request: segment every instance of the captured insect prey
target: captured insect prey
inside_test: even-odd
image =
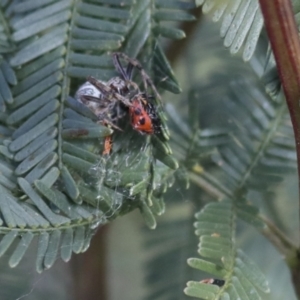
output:
[[[160,131],[160,120],[158,116],[154,105],[150,103],[142,96],[139,95],[132,99],[132,105],[129,109],[130,116],[131,120],[131,124],[134,129],[142,133],[151,134],[158,134]]]
[[[161,121],[156,109],[156,105],[152,103],[155,98],[160,100],[161,98],[151,79],[144,70],[138,61],[129,57],[123,53],[113,53],[112,57],[114,65],[120,76],[112,78],[106,82],[100,80],[90,76],[87,80],[78,90],[75,96],[77,100],[87,106],[97,117],[99,124],[121,131],[123,130],[118,125],[118,120],[126,116],[128,116],[133,129],[141,133],[150,135],[155,134],[159,134],[161,130]],[[107,155],[111,153],[112,149],[112,137],[105,137],[103,155]],[[138,70],[143,84],[142,92],[136,82],[132,81],[132,76],[134,67]],[[120,58],[127,62],[127,67],[125,68],[121,65]],[[148,91],[150,87],[154,95],[149,95]]]
[[[199,282],[202,283],[209,284],[218,285],[216,286],[222,287],[225,283],[225,281],[221,279],[217,279],[212,278],[208,279],[205,279]]]

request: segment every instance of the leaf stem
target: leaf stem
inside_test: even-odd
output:
[[[225,193],[224,195],[219,189],[215,187],[211,184],[205,179],[203,177],[192,172],[188,172],[188,176],[190,180],[212,197],[218,200],[218,201],[225,197]]]
[[[287,103],[291,117],[295,136],[297,157],[298,173],[298,179],[299,193],[300,191],[300,110],[299,106],[300,94],[300,44],[298,32],[291,3],[290,0],[259,0],[264,19],[267,32],[276,62],[279,75],[286,98]]]
[[[264,216],[262,215],[257,216],[267,225],[267,230],[263,230],[262,232],[265,236],[269,238],[271,235],[276,236],[278,243],[273,243],[273,244],[278,245],[279,242],[280,243],[283,250],[281,253],[285,253],[288,261],[288,257],[292,255],[292,257],[297,250],[296,244],[295,246],[286,236],[277,226]]]
[[[268,219],[264,216],[260,214],[258,217],[266,226],[266,228],[262,229],[261,232],[277,249],[281,254],[283,254],[288,262],[288,265],[292,257],[294,258],[297,251],[297,247],[292,243],[280,229]],[[214,181],[214,183],[210,182],[201,174],[196,174],[192,172],[188,172],[189,179],[195,184],[204,190],[205,192],[218,201],[220,201],[225,198],[229,197],[230,198],[234,198],[234,195],[230,195],[225,193],[219,189],[219,186],[215,186]],[[210,177],[213,178],[213,176]]]
[[[300,192],[300,109],[299,105],[300,95],[300,44],[298,31],[294,17],[292,6],[290,0],[259,0],[262,12],[264,17],[265,25],[276,62],[279,75],[285,95],[291,118],[295,136],[297,158],[299,194]],[[289,264],[292,272],[294,287],[299,300],[300,298],[300,261],[299,252],[296,252],[294,262]],[[300,200],[300,193],[299,195],[299,202]]]

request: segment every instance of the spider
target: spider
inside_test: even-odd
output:
[[[122,130],[116,125],[116,121],[124,116],[124,112],[128,111],[132,127],[139,132],[143,134],[157,134],[160,132],[161,122],[155,107],[148,99],[154,98],[147,93],[149,84],[157,99],[162,100],[151,79],[138,61],[129,57],[123,53],[118,52],[113,54],[113,62],[116,69],[120,75],[112,78],[106,82],[97,79],[91,76],[87,78],[88,81],[80,87],[76,94],[76,98],[94,112],[97,117],[100,124]],[[142,93],[137,84],[131,80],[134,66],[140,73],[143,81],[144,90]],[[110,154],[112,146],[111,137],[106,137],[104,143],[104,149],[103,154]],[[121,65],[120,57],[128,63],[126,69]]]

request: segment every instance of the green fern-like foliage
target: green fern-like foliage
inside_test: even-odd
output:
[[[243,46],[243,59],[246,61],[250,60],[255,50],[263,25],[263,18],[259,6],[259,2],[256,0],[228,0],[220,1],[200,0],[196,0],[197,5],[202,5],[203,13],[207,13],[212,14],[212,20],[215,22],[222,20],[220,35],[224,40],[224,46],[229,48],[231,54],[236,54]]]
[[[180,160],[184,161],[191,181],[205,190],[216,199],[223,200],[219,203],[211,203],[207,205],[197,214],[196,233],[200,238],[199,251],[201,258],[192,258],[188,260],[189,265],[205,272],[208,278],[224,279],[225,284],[221,287],[203,282],[188,282],[185,291],[187,295],[204,299],[264,299],[260,292],[268,292],[266,281],[259,270],[242,251],[235,244],[236,235],[235,230],[237,219],[243,220],[263,233],[268,227],[260,217],[258,208],[252,205],[258,202],[253,199],[253,195],[259,195],[263,199],[270,199],[270,193],[283,180],[284,176],[296,168],[295,142],[289,115],[282,94],[277,94],[276,101],[265,93],[264,86],[260,86],[259,80],[248,80],[223,78],[224,86],[221,79],[218,87],[211,92],[211,87],[192,90],[189,96],[190,111],[194,107],[192,103],[197,103],[200,97],[218,103],[209,119],[203,121],[196,113],[194,118],[187,120],[176,118],[172,106],[167,106],[167,111],[173,116],[172,120],[175,127],[174,131],[179,132],[179,128],[185,128],[185,143],[180,143],[177,148],[177,138],[174,142],[173,149],[180,149]],[[203,110],[201,116],[205,118],[205,111],[211,111],[210,103],[198,103],[198,108]],[[259,282],[253,278],[260,278]],[[226,197],[231,200],[225,201]]]
[[[34,237],[39,237],[36,267],[39,272],[52,266],[59,252],[62,259],[67,262],[73,253],[84,252],[88,247],[92,236],[98,225],[136,208],[140,209],[147,225],[153,229],[156,225],[155,216],[164,212],[163,192],[172,184],[173,170],[179,166],[167,142],[169,138],[163,107],[158,110],[163,121],[161,134],[151,137],[141,136],[124,123],[124,132],[114,132],[114,151],[109,158],[101,157],[103,138],[113,133],[111,129],[100,125],[91,111],[72,97],[80,84],[90,75],[105,81],[116,75],[110,53],[117,50],[138,58],[159,85],[159,87],[176,92],[181,91],[159,43],[158,37],[183,38],[184,32],[165,25],[170,21],[195,20],[186,10],[195,6],[190,2],[164,1],[103,0],[97,1],[16,1],[1,1],[1,25],[0,48],[2,56],[0,75],[1,94],[0,101],[1,140],[0,185],[1,192],[0,209],[0,232],[3,236],[0,243],[0,256],[4,254],[14,241],[20,240],[9,260],[9,265],[15,267],[21,260]]]
[[[156,299],[189,299],[182,292],[186,281],[190,280],[192,275],[197,275],[198,271],[191,269],[186,263],[187,257],[196,255],[195,246],[197,240],[194,234],[192,225],[194,220],[193,211],[182,203],[174,201],[168,207],[167,213],[163,217],[164,220],[159,220],[157,231],[151,231],[147,230],[144,235],[146,238],[144,242],[144,250],[148,259],[145,265],[145,282],[147,283],[148,291],[144,298],[149,300]],[[176,199],[176,193],[173,191],[168,191],[167,196]]]
[[[263,87],[255,86],[256,81],[233,80],[229,83],[224,80],[224,86],[220,85],[218,89],[226,93],[218,100],[220,94],[215,91],[216,101],[219,101],[223,119],[218,119],[218,127],[205,129],[192,136],[186,136],[186,143],[177,146],[177,138],[174,142],[174,149],[181,149],[179,158],[183,160],[192,171],[195,177],[202,177],[215,186],[225,195],[239,199],[245,196],[249,190],[255,190],[261,193],[266,193],[283,179],[285,174],[295,169],[295,147],[292,128],[286,105],[281,96],[280,102],[275,103],[265,92]],[[208,172],[211,165],[206,165],[210,161],[222,171],[210,178]],[[195,90],[189,96],[191,103],[198,101],[199,91]],[[214,101],[208,88],[208,95],[203,89],[201,92],[204,97]],[[186,120],[172,118],[173,123],[178,126]],[[187,121],[184,128],[186,132],[192,132],[192,127]],[[212,115],[209,124],[216,123]],[[174,112],[169,105],[167,112]],[[210,149],[209,156],[203,154]]]
[[[196,6],[202,6],[203,14],[210,14],[213,22],[217,22],[221,21],[220,32],[220,37],[224,39],[223,45],[228,48],[231,54],[237,54],[242,48],[243,50],[242,57],[244,61],[249,61],[252,57],[258,45],[259,38],[263,29],[263,17],[260,9],[258,0],[224,0],[220,1],[202,0],[196,0]],[[264,80],[266,90],[271,97],[276,100],[280,90],[281,84],[277,72],[275,61],[271,50],[269,48],[268,58],[265,65],[264,72]],[[293,0],[292,4],[295,16],[295,20],[299,28],[300,20],[300,0]]]
[[[250,60],[251,71],[249,65],[238,63],[238,58],[229,57],[214,43],[212,47],[212,30],[202,30],[202,44],[207,43],[203,51],[201,43],[195,43],[192,49],[188,49],[190,56],[183,62],[187,64],[189,79],[189,90],[179,106],[185,104],[184,109],[177,109],[176,103],[168,103],[166,107],[172,139],[171,146],[180,164],[177,179],[186,184],[186,177],[190,179],[191,190],[195,190],[194,197],[189,198],[180,188],[177,197],[189,201],[196,207],[204,201],[212,202],[202,194],[203,190],[219,202],[207,203],[196,215],[196,235],[199,239],[198,253],[200,258],[190,255],[190,247],[183,243],[164,251],[162,246],[153,256],[147,266],[151,273],[147,278],[150,292],[147,299],[186,299],[181,295],[175,294],[180,283],[176,273],[182,262],[182,252],[189,256],[188,265],[200,272],[189,274],[182,268],[180,272],[181,280],[188,278],[187,286],[184,291],[187,296],[205,299],[273,299],[274,295],[266,295],[269,291],[268,282],[257,265],[243,252],[248,250],[239,240],[245,238],[245,227],[253,226],[258,232],[265,234],[274,228],[261,215],[259,207],[272,207],[276,196],[274,190],[281,184],[288,174],[295,172],[296,166],[295,142],[292,127],[271,51],[266,54],[267,36],[260,35],[263,25],[262,16],[257,1],[195,1],[206,12],[212,13],[214,21],[222,20],[221,31],[225,46],[230,48],[230,53],[236,53],[244,47],[243,60]],[[296,247],[284,236],[283,253],[288,253],[286,261],[293,258]],[[173,220],[174,231],[160,239],[168,245],[172,239],[174,232],[178,232],[180,242],[181,231],[176,226],[184,226],[184,221],[178,222]],[[206,58],[213,60],[206,76],[200,77],[201,69],[207,67]],[[171,279],[163,274],[166,268],[175,274]],[[296,17],[299,10],[298,1],[293,1]],[[166,257],[166,264],[160,271],[161,257]],[[169,224],[162,224],[162,233],[173,225]],[[219,64],[218,59],[224,55],[225,59]],[[269,240],[278,246],[269,235]],[[154,238],[150,241],[155,244]],[[167,260],[172,257],[172,262]],[[277,217],[276,212],[272,215]]]
[[[214,277],[225,280],[225,284],[220,287],[218,285],[192,281],[188,282],[185,291],[187,295],[203,299],[209,299],[213,300],[220,299],[249,299],[250,294],[252,299],[261,299],[260,292],[266,293],[269,292],[268,284],[264,276],[252,260],[240,249],[238,249],[235,243],[236,219],[237,212],[239,208],[236,209],[232,202],[225,200],[219,203],[210,203],[196,215],[197,222],[195,223],[196,231],[196,235],[199,236],[199,247],[198,252],[205,259],[193,258],[188,259],[188,263],[191,267],[202,270]]]
[[[270,197],[270,192],[282,182],[286,175],[295,170],[296,164],[295,144],[292,127],[282,93],[277,93],[276,101],[265,92],[265,88],[253,74],[246,79],[236,78],[234,72],[230,75],[219,75],[218,86],[203,86],[195,85],[188,94],[189,113],[187,118],[183,115],[178,113],[172,104],[168,104],[166,109],[170,118],[170,124],[172,135],[172,147],[181,164],[185,169],[192,183],[203,189],[210,195],[222,202],[208,204],[197,214],[196,233],[200,240],[199,252],[201,259],[192,258],[188,260],[188,264],[207,273],[207,278],[213,278],[225,280],[225,285],[221,287],[203,282],[189,282],[185,291],[187,295],[204,299],[252,299],[252,290],[255,295],[253,299],[263,299],[259,291],[267,292],[266,284],[263,290],[251,278],[262,278],[261,272],[255,267],[252,271],[258,273],[254,276],[248,269],[239,270],[240,261],[252,265],[249,258],[245,258],[244,253],[235,245],[237,220],[241,220],[256,228],[259,232],[264,232],[268,227],[261,218],[258,209],[253,204],[258,204],[255,194],[267,202]],[[249,70],[243,73],[249,75]],[[198,276],[203,279],[203,273]],[[266,283],[265,278],[262,282]]]

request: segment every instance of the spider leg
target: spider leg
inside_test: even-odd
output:
[[[133,67],[134,67],[130,62],[127,66],[126,70],[126,74],[127,74],[129,80],[131,80],[133,71]]]
[[[108,100],[110,100],[114,97],[112,97],[113,93],[114,93],[110,87],[106,86],[106,85],[95,78],[91,76],[88,76],[87,79],[87,81],[94,85],[100,92],[106,95]],[[108,96],[110,95],[111,97]]]
[[[109,101],[104,98],[105,99],[96,97],[89,95],[80,95],[80,100],[84,102],[92,102],[96,103],[101,104],[104,106],[102,107],[106,107],[109,102],[110,104],[110,101]]]
[[[124,68],[121,63],[119,59],[119,56],[114,54],[113,55],[113,62],[116,69],[121,75],[122,73],[122,77],[123,77],[125,81],[130,80],[130,76],[129,78],[127,72]]]
[[[144,70],[140,63],[135,59],[133,59],[129,57],[125,54],[120,52],[117,52],[113,53],[113,57],[116,57],[116,61],[118,59],[119,62],[119,57],[123,58],[125,60],[130,64],[137,68],[141,74],[142,76],[143,82],[145,89],[146,91],[147,89],[148,84],[150,85],[156,96],[160,101],[161,99],[161,97],[151,79],[147,73]]]
[[[101,103],[104,100],[99,98],[87,95],[81,95],[80,98],[87,101],[92,102],[94,102],[103,104],[103,108],[102,109],[98,111],[98,117],[100,120],[96,123],[106,126],[108,125],[118,130],[123,131],[123,130],[108,119],[101,116],[107,114],[107,110],[108,111],[111,109],[104,104],[106,103]],[[93,113],[97,113],[96,111]],[[110,101],[109,103],[111,103]]]
[[[132,105],[128,99],[115,92],[108,86],[101,82],[95,78],[91,76],[90,75],[87,79],[90,83],[94,85],[97,89],[105,95],[107,100],[111,101],[114,99],[115,99],[122,102],[125,105],[129,107],[132,106]]]
[[[98,123],[102,125],[112,127],[120,131],[124,131],[123,130],[108,119],[104,118],[103,119],[98,121],[97,123]]]
[[[83,103],[96,115],[98,119],[101,119],[103,115],[106,115],[111,109],[113,102],[109,101],[105,101],[105,99],[95,97],[88,95],[80,95],[80,99],[82,103]]]
[[[80,98],[83,103],[88,102],[98,103],[96,104],[100,105],[94,108],[90,108],[98,118],[98,123],[105,125],[109,125],[114,128],[119,130],[122,131],[122,130],[112,122],[116,121],[124,116],[125,112],[121,113],[119,106],[116,106],[116,111],[117,109],[116,115],[115,117],[111,117],[108,119],[103,116],[109,116],[109,112],[113,109],[112,104],[113,106],[114,102],[87,95],[81,95]]]
[[[140,92],[140,90],[138,86],[135,82],[131,81],[127,81],[127,83],[133,87],[135,91],[136,90],[139,94]]]
[[[126,70],[125,70],[120,61],[118,53],[114,53],[113,56],[113,62],[116,69],[120,74],[122,74],[123,79],[127,81],[131,81],[133,70],[134,65],[129,61],[128,62],[128,66],[127,64]]]

